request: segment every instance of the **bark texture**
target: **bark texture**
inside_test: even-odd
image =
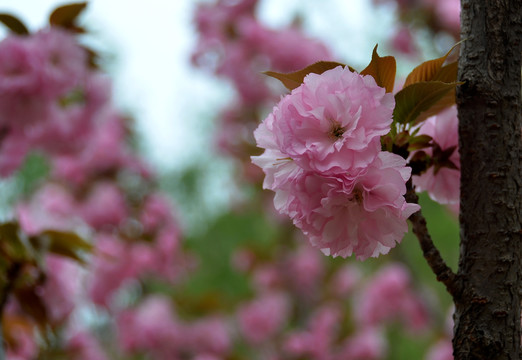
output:
[[[520,359],[520,325],[521,309],[520,305],[522,218],[522,169],[521,164],[522,146],[521,65],[522,43],[522,0],[461,0],[462,43],[459,64],[459,81],[465,82],[457,91],[457,101],[459,112],[459,143],[461,154],[461,192],[460,215],[461,243],[458,275],[461,292],[454,297],[456,307],[453,345],[455,359],[514,359]]]

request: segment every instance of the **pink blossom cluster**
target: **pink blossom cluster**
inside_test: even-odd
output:
[[[393,96],[377,85],[372,76],[363,76],[340,66],[320,74],[307,74],[304,83],[282,99],[272,112],[259,126],[254,133],[258,146],[266,150],[263,154],[252,158],[254,163],[263,169],[265,176],[263,187],[275,191],[274,205],[278,211],[289,216],[295,225],[303,231],[313,245],[328,255],[347,257],[354,254],[361,260],[385,254],[399,242],[407,230],[406,218],[419,209],[418,205],[406,203],[404,196],[411,171],[404,159],[397,155],[381,151],[380,137],[389,132],[394,104]]]
[[[409,271],[403,266],[397,263],[380,268],[367,283],[359,294],[356,306],[358,310],[356,314],[357,323],[363,328],[380,326],[384,323],[397,322],[401,322],[410,332],[415,333],[427,329],[429,315],[422,299],[419,295],[412,291],[412,285]]]
[[[117,323],[118,329],[118,340],[122,349],[128,354],[145,353],[156,359],[181,359],[189,355],[194,356],[214,356],[218,358],[222,358],[229,353],[231,346],[230,332],[224,318],[215,316],[203,318],[191,323],[184,322],[176,316],[168,298],[157,296],[150,296],[137,307],[125,310],[118,315]]]
[[[434,35],[442,33],[453,37],[457,42],[460,36],[460,0],[373,0],[374,4],[379,5],[386,3],[393,3],[396,7],[397,11],[396,20],[398,24],[391,33],[390,41],[393,49],[399,53],[409,56],[419,56],[419,50],[414,37],[418,33],[425,33],[427,30]]]
[[[84,132],[88,131],[88,125],[83,118],[85,114],[83,106],[72,100],[77,93],[77,87],[84,83],[87,76],[86,65],[87,58],[83,49],[78,45],[73,36],[59,29],[46,29],[29,36],[10,35],[0,42],[0,128],[3,135],[0,144],[0,176],[7,176],[17,169],[28,151],[33,148],[48,150],[58,150],[62,147],[70,147],[66,138],[75,137],[81,138]]]
[[[122,303],[118,300],[127,288],[138,285],[151,276],[172,285],[184,271],[190,260],[180,247],[180,229],[168,198],[154,188],[153,176],[143,160],[136,155],[128,142],[130,131],[125,119],[114,107],[111,98],[111,83],[102,73],[88,65],[86,50],[79,45],[73,34],[53,27],[27,36],[10,35],[0,42],[0,130],[0,173],[4,176],[11,174],[20,166],[29,151],[38,151],[46,155],[50,166],[50,176],[32,193],[13,208],[24,234],[35,236],[45,230],[74,231],[92,241],[94,249],[85,266],[59,255],[44,255],[41,272],[46,275],[35,286],[34,295],[42,305],[48,325],[64,336],[64,356],[73,359],[107,359],[102,346],[85,325],[78,322],[74,314],[86,307],[98,306],[98,311],[113,315],[122,311]],[[8,359],[34,359],[39,351],[34,324],[15,298],[11,296],[8,306],[8,331]]]
[[[216,137],[216,146],[225,154],[239,160],[243,178],[249,181],[260,181],[260,170],[251,164],[249,156],[255,153],[255,143],[252,134],[266,106],[278,97],[274,89],[269,86],[261,73],[269,69],[284,72],[296,71],[316,61],[329,60],[332,56],[324,44],[305,36],[297,26],[278,29],[270,29],[254,16],[259,0],[247,0],[235,1],[219,0],[213,3],[206,3],[197,7],[195,21],[199,36],[198,43],[194,52],[193,61],[196,66],[209,69],[218,76],[230,81],[237,94],[231,104],[218,115],[220,125]]]
[[[294,71],[316,61],[324,60],[330,57],[326,48],[322,43],[305,38],[302,32],[294,28],[275,30],[270,29],[261,23],[255,16],[255,9],[259,0],[245,0],[234,2],[219,0],[213,4],[203,4],[198,7],[195,18],[196,26],[200,36],[193,58],[194,64],[213,68],[217,75],[225,77],[231,80],[237,90],[242,102],[252,105],[262,102],[271,97],[269,89],[261,79],[260,72],[268,68],[283,71]]]
[[[238,250],[242,262],[238,264],[237,257],[232,260],[241,267],[237,269],[250,275],[255,297],[237,308],[237,324],[241,338],[253,349],[267,349],[266,358],[283,359],[321,359],[337,360],[346,359],[377,360],[387,358],[389,344],[384,336],[389,325],[398,325],[411,337],[428,331],[431,320],[424,301],[413,285],[409,271],[404,267],[395,263],[382,267],[376,275],[364,275],[358,263],[346,264],[335,267],[308,244],[296,238],[297,247],[285,252],[282,257],[278,251],[273,252],[272,259],[259,259],[255,252],[244,249]],[[386,308],[373,318],[372,311],[380,312],[379,306]],[[397,291],[392,291],[397,284]],[[352,298],[357,300],[347,301]]]
[[[416,187],[417,191],[427,191],[430,197],[434,200],[442,204],[458,204],[460,196],[460,157],[458,147],[458,119],[456,106],[452,106],[436,115],[427,119],[421,126],[419,133],[431,136],[433,140],[433,147],[422,150],[432,158],[434,164],[427,169],[427,171],[418,176],[413,176],[413,183]]]

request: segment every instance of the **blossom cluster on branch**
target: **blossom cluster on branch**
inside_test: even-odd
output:
[[[377,360],[386,358],[393,345],[386,336],[397,329],[407,337],[422,338],[434,327],[434,314],[409,269],[392,260],[374,273],[359,263],[329,263],[288,221],[268,215],[265,223],[277,229],[269,247],[248,243],[249,234],[228,260],[219,253],[221,264],[230,260],[230,269],[246,283],[247,291],[233,301],[209,289],[195,296],[186,290],[192,274],[208,265],[183,247],[181,231],[168,197],[157,189],[156,176],[130,146],[131,128],[129,120],[113,105],[110,80],[93,64],[93,52],[82,46],[75,34],[82,31],[74,21],[86,3],[61,6],[51,16],[51,26],[32,34],[15,22],[8,22],[14,32],[0,43],[0,176],[13,176],[23,165],[28,154],[41,153],[49,167],[49,175],[13,207],[14,222],[0,224],[0,264],[2,272],[2,325],[8,360],[43,358],[87,360],[122,358],[229,360],[244,358],[261,359]],[[325,45],[306,36],[297,25],[275,30],[263,25],[256,17],[257,0],[221,0],[196,7],[195,23],[200,36],[192,59],[194,64],[230,81],[237,94],[232,105],[220,115],[221,128],[215,139],[221,149],[239,161],[245,180],[261,182],[260,170],[251,164],[250,157],[265,172],[264,187],[275,191],[275,207],[306,235],[313,246],[330,255],[365,259],[390,252],[408,230],[406,219],[420,207],[405,200],[408,180],[438,201],[452,203],[459,195],[455,189],[459,167],[454,108],[421,121],[400,98],[410,91],[427,95],[425,87],[436,87],[443,95],[455,88],[447,67],[436,65],[438,84],[431,84],[421,68],[419,78],[407,80],[402,94],[392,95],[393,81],[383,81],[372,68],[389,71],[375,51],[370,67],[359,73],[339,63],[328,63],[328,69],[283,78],[297,84],[259,125],[261,117],[276,100],[280,90],[264,81],[260,72],[269,69],[285,72],[296,71],[316,61],[333,59]],[[447,344],[443,341],[428,354],[430,360],[447,355]],[[262,201],[248,206],[257,210],[264,205]],[[260,156],[256,144],[265,150]]]
[[[376,81],[370,71],[363,76],[346,67],[329,65],[329,69],[270,75],[294,86],[291,94],[285,96],[254,132],[255,140],[264,153],[251,158],[265,172],[264,187],[275,191],[275,209],[290,217],[295,225],[303,231],[313,245],[332,255],[348,256],[354,253],[360,260],[386,253],[400,241],[408,228],[406,220],[420,206],[405,202],[406,184],[412,171],[407,165],[417,150],[422,151],[424,168],[415,172],[417,178],[432,166],[426,159],[439,159],[430,150],[435,146],[436,136],[427,131],[419,130],[424,124],[399,124],[393,121],[395,104],[391,90]],[[304,66],[293,47],[287,44],[288,59],[296,59],[293,68],[282,70],[276,62],[270,63],[271,54],[257,52],[264,47],[262,35],[251,44],[245,18],[253,19],[255,1],[234,2],[218,1],[212,5],[201,6],[196,17],[200,36],[194,62],[199,66],[213,70],[215,74],[230,81],[238,95],[233,105],[221,116],[222,128],[218,136],[220,147],[239,160],[243,171],[250,179],[257,180],[244,155],[257,154],[248,135],[258,121],[259,114],[274,100],[274,96],[249,96],[250,92],[263,89],[265,85],[255,70],[296,71]],[[349,310],[314,302],[306,309],[319,317],[308,319],[310,328],[294,331],[282,345],[276,340],[284,337],[284,321],[294,322],[288,308],[295,308],[294,298],[281,291],[287,287],[293,288],[302,282],[310,284],[317,274],[312,262],[301,273],[292,273],[290,283],[283,285],[287,276],[272,266],[254,267],[254,282],[259,294],[239,311],[239,326],[246,340],[253,346],[262,346],[288,357],[332,358],[375,359],[386,357],[386,345],[379,326],[389,320],[400,321],[400,305],[392,306],[388,319],[385,314],[367,329],[359,323],[357,332],[346,338],[345,350],[336,339],[334,321],[329,320],[338,311],[345,312]],[[244,56],[242,63],[227,58],[242,44],[250,56]],[[240,253],[237,262],[247,269],[255,257],[252,253]],[[421,305],[405,311],[405,319],[422,319]],[[292,247],[273,257],[275,263],[282,257],[297,257]],[[210,26],[204,15],[211,11],[228,16],[213,17],[215,26]],[[248,74],[253,78],[238,84],[236,76]],[[406,295],[397,304],[413,304]],[[271,42],[279,41],[281,35],[272,32]],[[411,132],[411,137],[400,143],[405,131]],[[343,271],[339,270],[331,277],[341,279]],[[405,269],[400,269],[398,279],[408,273]],[[399,147],[405,148],[402,153],[392,153]],[[299,46],[307,47],[308,42],[302,39]],[[300,244],[308,253],[313,253],[305,244]],[[319,60],[329,60],[332,56],[324,56]],[[387,306],[376,303],[376,308]],[[253,82],[257,85],[247,88]]]
[[[405,182],[409,179],[411,169],[406,166],[406,161],[398,155],[381,151],[380,137],[389,133],[394,105],[393,96],[377,85],[372,76],[362,76],[340,66],[319,75],[311,74],[306,77],[302,85],[281,100],[272,113],[255,132],[258,145],[266,149],[263,155],[253,158],[254,163],[262,167],[266,175],[264,187],[276,191],[275,204],[277,210],[290,216],[297,227],[301,228],[313,244],[328,255],[348,257],[355,253],[360,260],[388,253],[408,230],[406,220],[411,214],[419,209],[419,205],[406,203],[403,196],[406,192]]]

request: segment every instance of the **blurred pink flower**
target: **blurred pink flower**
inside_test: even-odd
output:
[[[30,144],[24,135],[23,131],[10,128],[6,128],[0,131],[0,177],[7,177],[14,173],[23,163],[27,154],[30,149]],[[5,131],[5,133],[1,132]]]
[[[38,53],[37,44],[28,37],[14,35],[10,35],[0,42],[0,126],[12,125],[20,128],[28,124],[41,119],[49,102],[41,96],[44,66],[41,56]]]
[[[137,270],[129,260],[128,248],[122,240],[114,236],[101,233],[96,238],[95,242],[96,246],[96,250],[91,263],[90,278],[90,282],[88,288],[89,295],[91,299],[95,304],[107,307],[111,306],[111,300],[114,292],[118,290],[124,281],[135,276]]]
[[[269,263],[265,263],[255,267],[252,276],[253,285],[258,292],[263,292],[267,291],[274,290],[282,285],[283,281],[280,271],[276,264]]]
[[[340,268],[335,272],[331,281],[330,288],[332,293],[341,298],[344,298],[350,294],[356,287],[359,283],[362,277],[361,271],[358,267],[353,264],[347,264]]]
[[[429,317],[425,306],[418,295],[414,293],[411,287],[411,281],[409,272],[406,268],[399,264],[391,264],[380,269],[368,282],[366,286],[361,293],[356,305],[356,319],[359,324],[364,327],[371,327],[378,326],[387,322],[399,321],[407,327],[410,331],[415,332],[426,329],[429,324]]]
[[[40,295],[46,305],[48,317],[55,323],[59,323],[66,319],[77,304],[82,287],[81,273],[80,265],[70,259],[50,254],[46,256],[46,280],[41,290]]]
[[[194,353],[199,353],[216,355],[224,357],[230,349],[232,344],[232,341],[230,337],[230,332],[224,318],[212,316],[207,316],[209,317],[202,318],[196,322],[186,326],[186,330],[188,345]]]
[[[433,165],[424,173],[419,176],[413,176],[413,183],[416,187],[418,191],[427,191],[430,197],[434,200],[443,204],[451,204],[458,203],[460,196],[460,157],[458,149],[458,124],[457,111],[455,105],[445,110],[433,117],[428,118],[423,124],[420,129],[419,134],[425,134],[431,136],[441,152],[447,151],[452,148],[454,149],[448,159],[457,169],[447,167],[443,166],[437,169]],[[423,150],[428,154],[432,156],[436,155],[431,148]]]
[[[243,335],[247,341],[253,344],[258,344],[267,340],[281,330],[286,323],[289,310],[289,306],[287,298],[283,294],[269,293],[258,298],[240,307],[237,314],[238,318],[239,326]]]
[[[69,357],[68,358],[72,360],[105,360],[109,359],[94,336],[86,331],[77,332],[67,340],[65,347]]]
[[[56,27],[52,27],[38,32],[31,36],[31,40],[35,45],[41,56],[43,75],[42,84],[46,97],[55,97],[61,95],[77,86],[84,80],[83,77],[87,75],[87,58],[85,50],[80,47],[73,33],[62,30]]]
[[[453,349],[451,341],[448,339],[443,339],[439,341],[429,349],[425,359],[428,360],[454,360],[453,353]]]
[[[296,251],[292,252],[291,256],[285,266],[285,274],[290,287],[301,295],[308,296],[312,296],[316,294],[321,283],[321,280],[325,271],[320,253],[315,250],[307,243],[303,243]]]
[[[176,353],[178,347],[182,343],[185,336],[181,327],[178,323],[175,317],[169,299],[158,296],[150,296],[140,303],[138,307],[134,309],[128,309],[119,314],[117,318],[118,339],[120,347],[125,351],[129,353],[143,351],[148,351],[154,354],[163,354],[171,357],[160,357],[161,359],[174,358],[172,355]]]
[[[435,13],[439,22],[443,25],[451,32],[458,34],[460,27],[460,12],[461,8],[459,0],[438,0],[435,4]]]
[[[337,358],[340,360],[350,359],[351,360],[376,360],[385,359],[387,347],[386,341],[382,333],[377,328],[366,328],[357,333],[349,337],[345,342],[344,345]]]
[[[62,154],[53,157],[53,175],[79,185],[90,179],[95,175],[107,172],[128,165],[130,159],[130,150],[125,143],[125,130],[123,120],[113,109],[106,108],[97,113],[95,118],[90,120],[94,125],[93,130],[83,146],[77,152],[73,152]]]
[[[392,36],[391,43],[392,47],[397,51],[401,53],[406,55],[413,56],[417,55],[418,51],[415,44],[411,31],[408,27],[403,26],[398,28]]]
[[[117,228],[128,215],[127,205],[124,197],[121,191],[114,183],[106,181],[101,181],[94,184],[86,198],[81,205],[80,214],[87,223],[97,230],[109,226]]]
[[[145,232],[150,233],[154,232],[174,221],[173,216],[173,209],[166,195],[158,192],[159,193],[153,193],[149,195],[144,199],[143,206],[141,210],[140,220]]]
[[[338,306],[331,304],[323,304],[321,307],[317,308],[310,318],[307,328],[303,331],[289,333],[283,344],[284,351],[294,357],[303,357],[321,360],[330,360],[332,357],[332,344],[336,336],[341,319],[341,312]]]
[[[35,192],[29,202],[21,202],[16,207],[16,213],[22,229],[29,235],[37,234],[45,230],[53,229],[54,230],[72,231],[75,227],[83,224],[78,215],[78,206],[75,200],[67,189],[57,184],[48,183]]]

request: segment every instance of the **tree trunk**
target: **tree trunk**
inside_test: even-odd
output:
[[[521,65],[522,43],[522,0],[461,0],[462,43],[459,64],[459,81],[466,82],[457,89],[457,100],[459,116],[459,144],[461,155],[461,185],[460,218],[461,240],[459,267],[457,277],[461,283],[462,291],[455,296],[455,332],[453,342],[455,359],[521,359],[520,344],[521,299],[520,292],[521,281],[522,199],[522,168],[521,163],[522,145]]]

